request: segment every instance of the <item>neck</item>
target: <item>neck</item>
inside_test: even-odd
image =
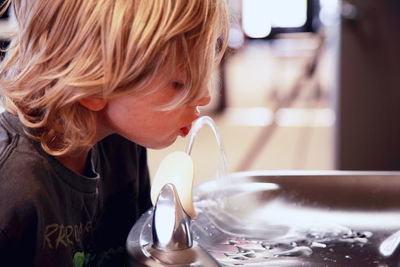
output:
[[[56,156],[56,157],[63,165],[75,172],[82,175],[85,175],[86,164],[88,159],[88,155],[90,150],[90,148],[83,148],[73,152],[66,154],[68,155]],[[97,132],[96,136],[93,141],[92,146],[107,136],[113,133],[113,131],[111,130],[103,124],[98,123],[97,128]]]
[[[86,150],[82,150],[67,154],[67,155],[56,156],[57,160],[59,160],[63,165],[76,173],[83,175],[85,175],[86,164],[88,159],[89,149],[84,149]]]

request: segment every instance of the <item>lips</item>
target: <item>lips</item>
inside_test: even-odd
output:
[[[180,135],[183,137],[186,137],[190,131],[191,129],[191,125],[190,125],[180,128],[179,133],[180,131]]]
[[[192,127],[192,123],[198,119],[200,117],[199,114],[195,114],[195,115],[189,122],[189,124],[179,129],[179,133],[182,137],[186,137],[189,133]]]

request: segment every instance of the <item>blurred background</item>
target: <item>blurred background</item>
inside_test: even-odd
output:
[[[334,93],[337,89],[339,26],[339,1],[332,0],[229,0],[231,23],[229,42],[229,48],[221,65],[219,86],[212,91],[213,99],[209,106],[203,108],[202,115],[207,115],[214,119],[223,142],[230,172],[256,170],[307,170],[312,169],[325,170],[334,169],[334,130],[336,118],[334,108]],[[204,126],[197,134],[191,154],[194,160],[196,179],[196,184],[214,178],[222,164],[222,156],[213,133],[209,127]],[[172,151],[185,151],[189,138],[180,138],[173,146],[163,150],[149,150],[150,166],[153,173],[164,156]]]
[[[400,56],[399,50],[400,38],[400,1],[396,0],[227,0],[229,6],[231,23],[228,50],[219,69],[220,83],[212,91],[213,101],[202,109],[202,115],[208,115],[214,120],[224,145],[222,153],[210,128],[205,126],[197,134],[192,151],[195,168],[196,185],[215,177],[222,164],[223,154],[227,156],[229,172],[261,170],[400,170],[400,102]],[[149,167],[153,176],[162,158],[172,151],[186,151],[189,138],[180,138],[171,147],[161,150],[149,150]],[[5,14],[0,21],[1,40],[7,42],[8,33],[12,31],[12,18]]]
[[[262,170],[400,170],[400,164],[400,101],[400,55],[398,51],[400,42],[400,1],[396,0],[228,0],[231,22],[229,49],[220,68],[220,86],[213,90],[213,102],[201,113],[213,118],[220,133],[231,172]],[[192,152],[195,166],[196,184],[215,178],[222,165],[222,156],[212,131],[206,125],[197,134]],[[150,168],[153,174],[163,157],[172,151],[185,151],[188,143],[187,139],[180,139],[167,150],[149,150]]]

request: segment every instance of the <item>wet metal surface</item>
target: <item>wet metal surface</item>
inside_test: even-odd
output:
[[[196,207],[201,211],[199,217],[192,225],[193,239],[197,241],[219,262],[225,266],[361,266],[400,266],[400,231],[400,173],[388,172],[296,172],[260,172],[233,175],[230,185],[223,180],[216,180],[199,186],[196,191]]]
[[[193,241],[201,251],[201,255],[210,260],[202,251],[206,251],[222,266],[343,266],[400,266],[400,172],[254,172],[234,174],[230,179],[217,179],[199,186],[195,190],[195,206],[200,216],[190,224]],[[145,266],[164,266],[154,264],[146,247],[151,241],[151,223],[152,211],[148,211],[132,228],[127,244],[132,257],[140,258]]]

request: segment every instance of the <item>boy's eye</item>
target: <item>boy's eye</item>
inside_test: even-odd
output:
[[[172,84],[173,88],[179,90],[184,88],[184,83],[180,82],[173,82]]]

